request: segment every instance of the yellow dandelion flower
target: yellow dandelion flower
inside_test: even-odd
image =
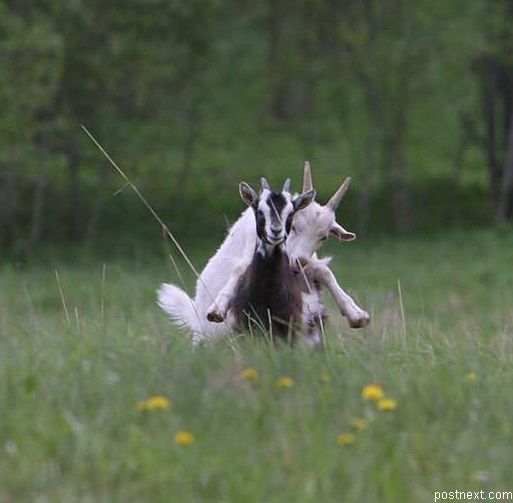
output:
[[[192,444],[195,440],[194,436],[191,432],[187,431],[179,431],[175,436],[175,443],[178,445],[188,445]]]
[[[136,406],[138,410],[150,411],[151,410],[168,410],[171,406],[171,401],[167,397],[160,395],[152,397],[147,400],[140,402]]]
[[[465,379],[466,381],[471,383],[476,382],[478,381],[478,377],[476,373],[474,372],[470,372],[466,374]]]
[[[377,384],[367,384],[362,390],[362,397],[366,400],[378,401],[384,398],[384,391],[381,385]]]
[[[356,430],[361,431],[365,430],[368,426],[368,424],[367,420],[360,418],[354,418],[351,423],[351,424]]]
[[[285,377],[280,377],[276,382],[276,384],[277,388],[282,389],[287,389],[293,387],[294,383],[294,380],[290,377],[284,376]]]
[[[396,410],[397,404],[396,400],[388,398],[384,398],[380,400],[379,399],[377,406],[378,410],[384,412]]]
[[[260,379],[260,373],[256,370],[252,368],[246,368],[241,372],[241,376],[245,379],[251,381],[255,381]]]
[[[353,433],[346,432],[341,434],[337,437],[337,443],[340,445],[351,445],[355,443],[356,441],[356,437]]]
[[[331,381],[331,377],[328,373],[324,372],[325,373],[321,373],[320,378],[321,381],[324,382],[329,382]]]

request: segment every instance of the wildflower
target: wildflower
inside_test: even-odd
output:
[[[241,372],[241,376],[245,379],[249,381],[255,381],[260,379],[260,373],[256,370],[252,368],[246,368]]]
[[[378,401],[384,398],[384,392],[382,386],[378,384],[370,384],[365,386],[362,390],[362,397],[366,400]]]
[[[166,397],[161,395],[157,395],[148,399],[137,404],[137,409],[146,411],[155,410],[168,410],[171,406],[171,401]]]
[[[397,404],[396,400],[392,399],[383,398],[378,401],[377,407],[379,411],[387,412],[388,411],[392,411],[396,409],[397,405]]]
[[[356,437],[354,434],[347,432],[341,434],[337,437],[337,441],[339,445],[351,445],[355,443],[356,441]]]
[[[329,382],[331,381],[331,377],[328,373],[324,372],[320,374],[320,380],[323,382]]]
[[[476,373],[474,372],[470,372],[466,374],[465,379],[468,382],[472,383],[478,381],[478,377]]]
[[[368,422],[364,419],[360,418],[354,418],[351,423],[351,424],[357,431],[361,431],[365,430],[368,426]]]
[[[194,436],[191,432],[187,431],[179,431],[175,436],[175,443],[182,446],[191,444],[195,441],[195,437]]]
[[[282,389],[286,389],[290,388],[294,385],[294,381],[292,378],[284,376],[285,377],[280,377],[276,382],[276,384],[277,388]]]

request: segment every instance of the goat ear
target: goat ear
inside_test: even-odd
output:
[[[310,205],[314,201],[316,194],[315,190],[312,189],[305,192],[294,197],[292,201],[293,206],[295,211],[298,211],[303,209]]]
[[[245,182],[241,182],[239,185],[239,192],[242,199],[248,206],[256,206],[258,199],[258,195],[254,189]]]
[[[352,232],[348,231],[336,222],[335,221],[330,229],[330,234],[334,235],[335,236],[340,240],[345,241],[352,241],[356,239],[356,234]]]

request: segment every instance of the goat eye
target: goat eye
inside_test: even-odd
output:
[[[327,236],[322,236],[324,237],[321,237],[319,241],[320,241],[322,242],[327,240]]]

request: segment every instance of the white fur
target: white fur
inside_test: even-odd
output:
[[[347,318],[349,325],[353,328],[360,328],[368,325],[370,318],[369,314],[360,308],[351,297],[339,285],[333,273],[329,268],[326,259],[319,259],[315,253],[308,263],[309,273],[312,278],[319,282],[322,286],[326,287],[332,296],[342,315]]]
[[[208,309],[213,303],[231,275],[235,272],[243,272],[251,260],[256,246],[255,217],[252,209],[248,207],[230,229],[226,238],[214,255],[208,262],[197,281],[196,288],[196,294],[194,300],[190,299],[184,291],[173,285],[162,285],[158,294],[158,303],[170,317],[172,321],[179,320],[179,326],[185,326],[198,338],[210,338],[229,334],[233,329],[233,323],[229,318],[221,323],[215,323],[207,320]],[[169,287],[174,288],[173,292],[182,298],[187,297],[190,303],[177,302],[162,293],[170,292]]]
[[[158,304],[169,316],[173,322],[180,328],[184,328],[188,327],[195,332],[199,332],[201,329],[196,311],[195,304],[185,292],[175,285],[169,284],[162,284],[158,291]]]

